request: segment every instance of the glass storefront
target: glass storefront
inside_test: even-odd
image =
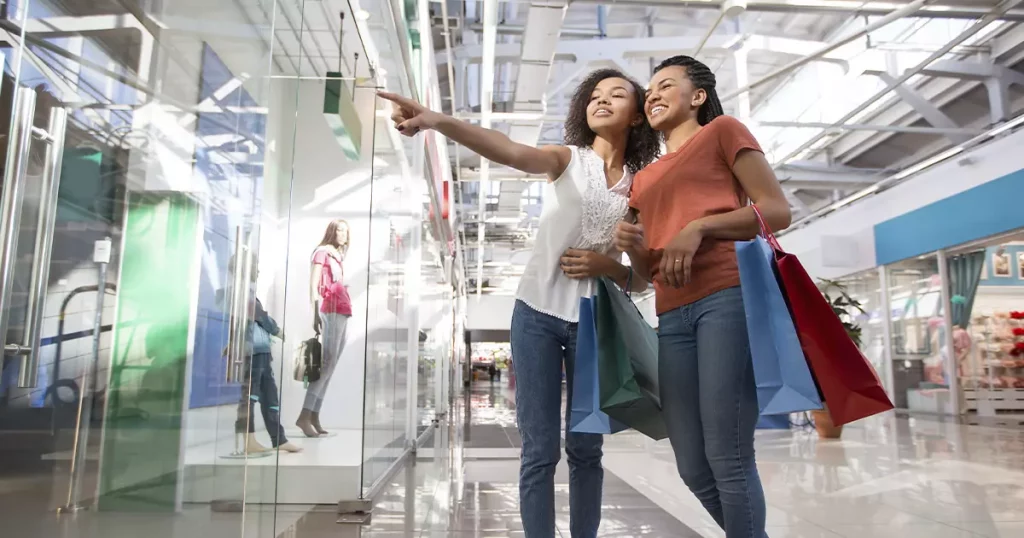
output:
[[[951,298],[954,327],[953,340],[957,369],[963,391],[963,409],[967,414],[990,418],[1019,419],[1024,415],[1024,312],[1024,234],[1016,233],[955,249],[949,254]]]
[[[19,484],[17,504],[0,506],[0,519],[41,536],[101,536],[105,519],[133,511],[186,516],[224,511],[216,534],[274,537],[290,523],[291,511],[274,509],[275,504],[329,504],[364,500],[448,408],[455,356],[463,341],[455,276],[445,262],[425,189],[430,157],[414,163],[414,141],[400,139],[388,125],[389,107],[375,96],[381,86],[408,94],[416,84],[401,75],[402,48],[370,39],[402,35],[384,3],[367,5],[368,15],[328,16],[322,3],[281,1],[260,4],[165,2],[130,8],[118,2],[21,0],[4,5],[0,49],[4,67],[0,101],[4,170],[0,209],[0,333],[6,337],[0,393],[0,482]]]
[[[995,419],[998,423],[1024,423],[1024,239],[1024,232],[1013,232],[891,264],[884,267],[844,277],[835,281],[865,310],[851,318],[862,330],[862,351],[878,372],[898,409],[914,412]]]

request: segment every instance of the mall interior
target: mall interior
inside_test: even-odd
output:
[[[756,434],[757,458],[768,501],[768,535],[774,538],[1024,538],[1024,6],[1016,0],[8,0],[0,2],[0,143],[4,162],[0,210],[0,333],[5,337],[0,394],[0,520],[5,536],[87,538],[411,536],[524,537],[517,490],[521,438],[516,427],[515,368],[508,341],[515,291],[534,242],[544,199],[543,180],[481,159],[432,131],[404,138],[393,127],[381,90],[399,93],[528,145],[561,144],[571,92],[589,70],[612,66],[646,84],[656,63],[673,54],[693,54],[714,69],[725,112],[742,120],[760,141],[790,203],[795,223],[778,238],[831,296],[847,298],[841,313],[897,409],[846,426],[837,438],[818,431],[813,416],[765,417]],[[625,431],[605,439],[602,536],[725,537],[679,478],[669,444]],[[349,233],[337,265],[351,298],[351,312],[332,341],[342,349],[330,377],[306,368],[315,349],[314,258],[340,227]],[[557,533],[569,538],[568,471],[561,463],[556,476]],[[255,324],[274,327],[267,354],[250,347]],[[656,327],[653,290],[632,297],[645,318]]]

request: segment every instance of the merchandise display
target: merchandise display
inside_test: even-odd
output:
[[[971,354],[967,362],[976,364],[961,364],[961,368],[967,367],[963,380],[965,388],[1007,388],[1024,389],[1024,311],[1001,312],[990,316],[977,316],[972,321],[972,332],[975,336],[976,353]]]

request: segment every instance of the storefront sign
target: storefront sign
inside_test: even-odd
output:
[[[323,110],[323,114],[335,137],[347,157],[354,161],[359,160],[361,148],[362,126],[354,102],[352,93],[343,79],[341,73],[335,72],[329,72],[326,79]]]

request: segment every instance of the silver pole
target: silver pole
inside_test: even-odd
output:
[[[76,437],[73,450],[71,473],[67,504],[59,509],[59,513],[75,513],[85,508],[81,504],[81,486],[86,465],[88,450],[88,442],[94,402],[97,389],[97,378],[101,343],[102,319],[105,301],[107,272],[111,250],[111,240],[109,237],[95,242],[94,259],[98,267],[98,283],[93,324],[92,361],[85,369],[81,377],[81,390],[78,419],[76,426]]]

